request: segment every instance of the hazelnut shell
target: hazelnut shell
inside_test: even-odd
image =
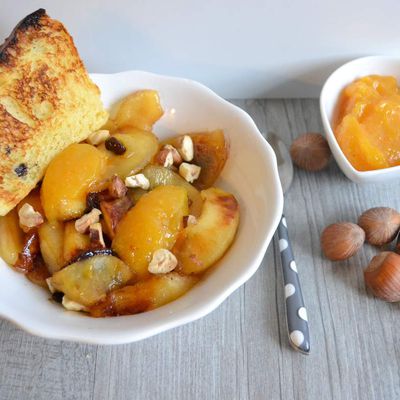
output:
[[[377,297],[389,302],[396,302],[400,301],[400,255],[393,252],[383,252],[372,258],[371,262],[364,272],[364,277],[366,285],[372,292]]]
[[[294,140],[290,148],[291,157],[294,163],[300,168],[309,171],[317,171],[321,170],[327,166],[331,157],[331,152],[327,141],[320,133],[306,133]]]
[[[321,238],[321,245],[324,255],[329,259],[333,261],[344,260],[354,255],[362,246],[365,240],[365,232],[356,224],[348,222],[341,222],[332,224],[326,227],[322,233]]]
[[[366,239],[369,244],[380,246],[392,242],[396,236],[400,228],[400,214],[392,208],[386,207],[375,207],[366,211],[359,217],[358,224],[366,232]]]

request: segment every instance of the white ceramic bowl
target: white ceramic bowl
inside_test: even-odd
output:
[[[354,168],[347,159],[338,145],[331,126],[334,110],[341,92],[344,87],[356,79],[360,77],[372,74],[395,76],[400,83],[400,58],[387,56],[370,56],[356,59],[345,64],[333,72],[326,81],[322,89],[320,97],[320,108],[322,120],[328,142],[335,158],[339,166],[346,176],[354,182],[361,183],[379,182],[400,177],[400,166],[370,171],[359,171]]]
[[[215,268],[197,285],[183,297],[156,310],[136,315],[111,318],[97,319],[64,310],[58,305],[48,300],[49,294],[29,281],[0,260],[0,315],[14,322],[31,333],[45,337],[101,344],[116,344],[136,341],[200,318],[213,310],[236,289],[250,278],[258,268],[279,221],[283,206],[283,197],[278,175],[275,155],[248,114],[219,97],[205,86],[189,80],[156,75],[144,72],[131,71],[115,74],[95,74],[91,76],[101,89],[104,103],[108,107],[129,93],[138,89],[151,88],[159,91],[165,114],[153,129],[162,139],[177,133],[222,128],[230,142],[230,155],[218,185],[234,193],[241,207],[241,220],[236,240],[228,252]]]

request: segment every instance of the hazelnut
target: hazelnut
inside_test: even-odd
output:
[[[321,245],[324,255],[329,259],[334,261],[339,260],[344,260],[352,256],[360,249],[364,242],[365,238],[365,232],[356,224],[348,222],[342,222],[328,225],[321,234]]]
[[[69,299],[65,294],[62,299],[62,304],[64,308],[70,311],[88,311],[87,307],[81,304]]]
[[[146,176],[143,174],[138,174],[126,177],[125,182],[126,187],[131,188],[140,188],[144,190],[148,190],[150,187],[150,183]]]
[[[19,210],[18,213],[19,219],[19,223],[21,227],[24,231],[28,231],[31,228],[36,227],[42,224],[44,221],[43,217],[40,212],[34,210],[34,208],[29,203],[25,203]]]
[[[172,152],[167,149],[163,148],[157,155],[155,160],[157,163],[158,164],[167,168],[172,166],[174,163],[173,156]]]
[[[366,285],[372,292],[377,297],[389,302],[395,302],[400,301],[400,255],[393,252],[383,252],[372,258],[371,262],[364,272],[364,277]]]
[[[98,223],[91,224],[89,228],[89,235],[91,244],[96,248],[106,248],[103,236],[102,227],[101,222],[96,222]]]
[[[183,217],[183,226],[186,227],[192,225],[196,225],[198,221],[197,222],[197,218],[193,215],[188,215]]]
[[[88,213],[83,215],[82,217],[75,221],[75,229],[80,233],[86,233],[90,226],[91,225],[96,223],[99,222],[99,218],[101,214],[100,210],[96,208],[94,208]]]
[[[148,267],[148,271],[153,274],[162,274],[170,272],[177,266],[177,260],[174,254],[169,251],[170,250],[164,249],[157,249],[153,254],[152,259]]]
[[[127,191],[127,187],[125,185],[123,181],[118,175],[114,175],[110,182],[109,183],[107,188],[110,196],[114,199],[117,199],[122,198],[126,195]]]
[[[193,160],[194,156],[194,147],[192,139],[189,135],[184,135],[181,141],[181,143],[179,149],[178,149],[184,161],[185,161],[189,162]]]
[[[99,130],[90,134],[86,140],[89,144],[96,146],[100,144],[106,140],[110,137],[110,132],[107,130]]]
[[[179,173],[187,182],[191,183],[199,177],[202,168],[196,165],[183,162],[179,167]]]
[[[365,232],[367,242],[373,245],[377,245],[378,246],[389,243],[394,240],[400,228],[400,214],[394,209],[387,207],[375,207],[366,211],[359,217],[358,224]]]
[[[171,152],[173,157],[173,161],[174,165],[180,165],[182,162],[183,161],[181,156],[178,150],[173,146],[169,144],[166,144],[163,148]]]
[[[180,165],[182,162],[182,158],[177,149],[171,145],[167,144],[159,151],[159,152],[156,157],[156,163],[165,167],[170,167],[173,165]]]
[[[292,160],[298,167],[307,171],[319,171],[326,167],[330,161],[331,153],[328,143],[322,135],[318,133],[306,133],[294,140],[290,148],[290,152]]]

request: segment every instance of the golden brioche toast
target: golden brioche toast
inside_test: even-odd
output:
[[[101,102],[99,88],[91,81],[74,45],[73,40],[63,25],[59,22],[50,18],[42,8],[22,19],[0,48],[0,215],[5,215],[34,188],[43,176],[47,166],[54,156],[72,143],[79,142],[87,138],[90,133],[98,129],[106,122],[108,115]]]

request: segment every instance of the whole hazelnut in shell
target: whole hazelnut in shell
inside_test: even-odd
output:
[[[290,154],[293,161],[299,168],[309,171],[317,171],[321,170],[327,166],[331,157],[331,152],[327,141],[320,133],[306,133],[294,140],[290,148]]]
[[[366,211],[359,217],[358,224],[361,228],[363,228],[366,234],[366,239],[369,244],[380,246],[389,243],[395,238],[400,228],[400,214],[392,208],[386,207],[375,207]]]
[[[329,259],[334,261],[347,259],[354,255],[362,246],[365,240],[365,232],[356,224],[348,222],[341,222],[328,225],[321,234],[321,245],[324,255]]]
[[[371,262],[364,272],[364,277],[366,285],[372,292],[377,297],[389,302],[396,302],[400,301],[400,255],[393,252],[383,252],[372,258]]]

